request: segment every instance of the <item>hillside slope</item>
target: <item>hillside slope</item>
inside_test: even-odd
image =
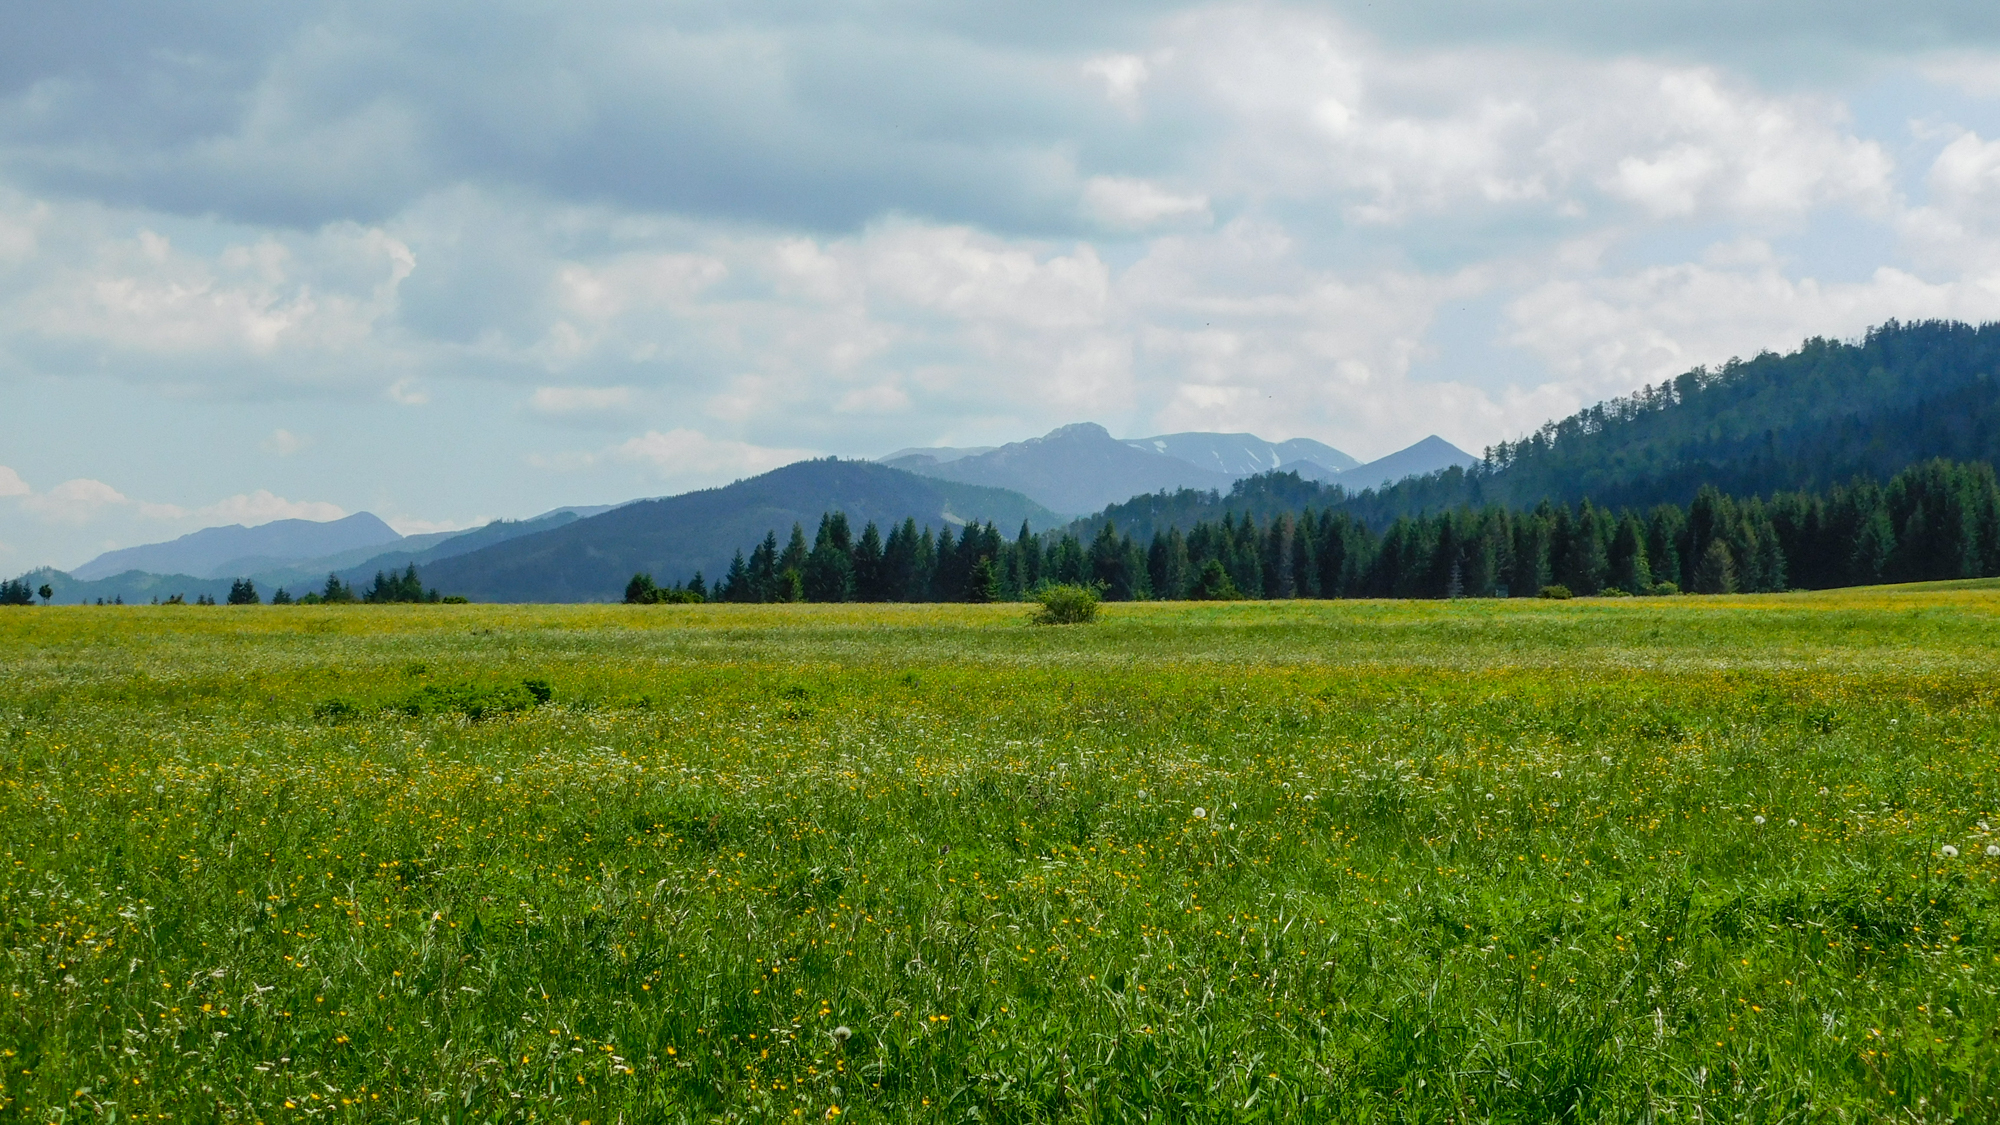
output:
[[[1881,479],[1928,458],[1991,462],[2000,459],[2000,324],[1889,323],[1872,330],[1857,344],[1814,338],[1786,356],[1768,353],[1711,370],[1699,369],[1552,423],[1519,442],[1497,445],[1476,478],[1488,497],[1519,505],[1589,497],[1599,504],[1640,505],[1664,501],[1685,502],[1705,483],[1735,496],[1824,487],[1858,476]]]
[[[1037,529],[1056,526],[1060,517],[1015,493],[933,479],[871,462],[819,460],[798,463],[724,487],[625,505],[610,512],[418,567],[425,585],[480,601],[572,602],[616,600],[634,573],[647,572],[661,582],[684,581],[699,569],[711,580],[721,577],[735,551],[747,551],[773,529],[783,538],[795,522],[811,534],[825,511],[844,511],[857,531],[870,520],[885,528],[908,518],[936,527],[973,520],[989,521],[1012,531],[1025,521]]]

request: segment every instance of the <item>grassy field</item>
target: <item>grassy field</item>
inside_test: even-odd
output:
[[[0,1120],[559,1121],[2000,1121],[2000,864],[1999,799],[2000,591],[1982,587],[1735,598],[1533,602],[1116,605],[1095,626],[1030,627],[1023,606],[63,608],[0,612]]]

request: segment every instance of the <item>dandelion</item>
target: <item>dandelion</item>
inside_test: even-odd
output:
[[[1942,855],[1946,858],[1957,858],[1960,850],[1953,845],[1947,844],[1941,848]]]
[[[1489,791],[1485,795],[1485,799],[1489,801],[1495,800],[1495,794]]]
[[[1990,858],[2000,858],[2000,844],[1988,844],[1985,849],[1985,855]]]
[[[833,1038],[839,1043],[843,1044],[849,1040],[852,1036],[852,1030],[843,1024],[834,1028],[831,1033]]]
[[[1148,792],[1144,789],[1139,789],[1136,794],[1136,799],[1141,802],[1148,800]]]
[[[1192,815],[1194,819],[1201,820],[1207,818],[1207,810],[1200,806],[1196,806],[1192,811]]]
[[[1562,777],[1562,772],[1559,770],[1552,770],[1550,775],[1552,778],[1559,779]]]
[[[1786,823],[1788,827],[1796,828],[1799,823],[1795,819],[1788,818]]]
[[[1753,817],[1753,823],[1756,825],[1761,826],[1766,823],[1766,818],[1762,815],[1757,815]]]

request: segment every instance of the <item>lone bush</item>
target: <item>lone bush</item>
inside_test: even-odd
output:
[[[1055,584],[1043,588],[1034,596],[1040,607],[1034,618],[1037,623],[1052,625],[1087,623],[1095,620],[1100,606],[1100,593],[1094,586],[1071,584]]]
[[[1543,587],[1539,592],[1538,597],[1546,599],[1569,599],[1573,597],[1572,591],[1564,584],[1551,584]]]

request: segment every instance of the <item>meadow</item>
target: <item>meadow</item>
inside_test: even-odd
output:
[[[1602,600],[1111,605],[1093,626],[1034,627],[1024,606],[84,607],[0,611],[0,1121],[352,1121],[2000,1121],[2000,711],[2000,588],[1974,583],[1797,595]]]

